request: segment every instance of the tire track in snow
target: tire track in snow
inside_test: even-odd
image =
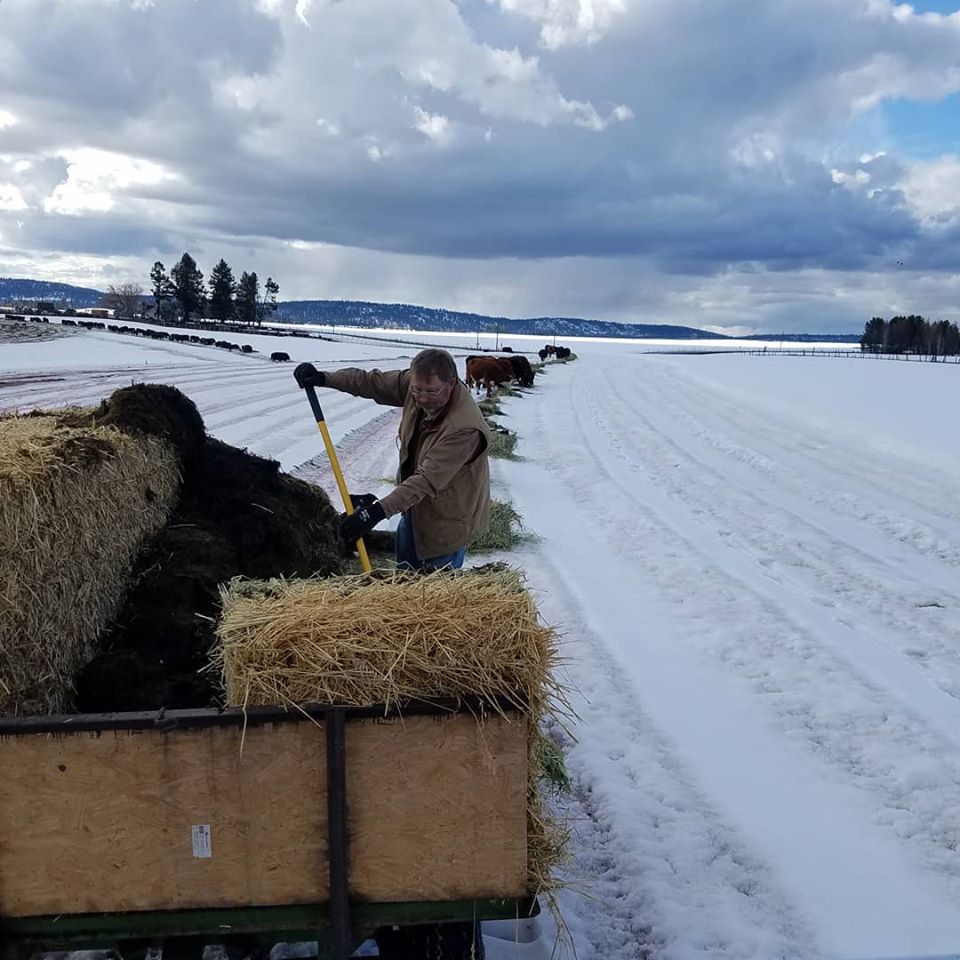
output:
[[[615,460],[580,417],[584,404],[551,385],[539,403],[535,429],[524,440],[524,455],[533,449],[541,462],[536,482],[509,480],[519,509],[542,535],[552,527],[559,532],[553,547],[587,584],[582,591],[594,601],[583,617],[589,625],[617,628],[607,645],[650,699],[664,696],[643,672],[663,678],[670,693],[657,709],[670,715],[678,698],[697,714],[700,699],[718,697],[709,684],[725,689],[731,712],[705,717],[692,729],[683,715],[673,715],[671,731],[699,749],[698,767],[741,819],[752,816],[770,819],[757,832],[800,874],[810,856],[820,856],[824,875],[793,888],[822,919],[827,918],[845,938],[853,935],[843,919],[833,915],[859,887],[877,912],[877,951],[909,953],[917,942],[935,942],[941,950],[952,949],[960,935],[960,918],[949,902],[958,890],[958,808],[960,784],[957,750],[918,719],[912,707],[871,684],[846,661],[821,646],[773,597],[762,596],[727,573],[727,551],[707,523]],[[624,646],[623,622],[642,631],[648,608],[663,611],[652,627],[668,631],[669,658],[664,665],[661,635]],[[587,547],[594,541],[607,542],[618,552],[623,581],[615,588],[597,579],[606,563]],[[836,850],[818,834],[816,823],[822,809],[847,826]],[[728,736],[716,745],[722,756],[731,755],[731,772],[719,769],[697,737]],[[738,773],[744,781],[754,780],[757,798],[730,797],[727,778]],[[777,805],[794,810],[798,822],[778,822]],[[616,620],[627,596],[635,597],[629,620]],[[670,673],[673,658],[687,671],[680,679]],[[573,425],[573,435],[558,436],[557,423]],[[890,885],[889,877],[898,877],[910,893]],[[794,830],[803,837],[803,844],[790,846]],[[736,719],[742,710],[753,718],[748,725]],[[772,761],[782,753],[790,759],[787,766]],[[699,685],[687,679],[709,670]],[[768,757],[769,771],[751,753]],[[863,956],[863,931],[855,929]],[[673,528],[679,517],[686,536]]]
[[[669,507],[645,516],[640,530],[610,530],[658,579],[664,594],[683,606],[695,593],[726,621],[725,637],[707,629],[703,648],[725,666],[746,676],[786,733],[832,762],[838,772],[873,790],[880,802],[876,818],[922,847],[924,856],[950,879],[960,894],[960,825],[955,812],[960,809],[960,755],[955,744],[949,745],[921,719],[923,705],[901,702],[876,685],[850,661],[835,652],[790,611],[777,607],[777,592],[762,588],[738,565],[729,548],[703,520],[704,515],[688,517],[688,525],[677,530],[678,511]],[[569,422],[575,423],[603,478],[602,485],[616,491],[609,499],[629,497],[636,483],[634,471],[621,476],[615,466],[618,457],[607,455],[609,448],[598,449],[596,437],[582,422],[583,400],[570,399]],[[646,543],[670,544],[671,573],[664,578]],[[596,498],[596,480],[580,491],[589,513]],[[556,465],[573,482],[573,464],[566,459]],[[892,768],[885,757],[896,748],[901,762]],[[899,779],[897,770],[914,770],[912,779]],[[816,625],[828,630],[836,625],[822,620]]]
[[[792,590],[815,605],[807,619],[822,632],[835,634],[839,625],[895,650],[902,658],[889,664],[895,675],[923,672],[930,683],[954,699],[960,698],[960,594],[955,573],[918,558],[911,576],[904,573],[909,557],[888,553],[880,539],[846,521],[833,524],[845,540],[830,532],[830,516],[816,516],[804,502],[758,478],[743,477],[743,472],[701,460],[678,430],[671,431],[662,418],[642,411],[651,409],[649,403],[637,404],[613,383],[604,383],[587,401],[595,431],[603,434],[609,450],[633,473],[642,473],[721,534],[724,548],[741,551],[754,568],[747,573],[749,583],[766,595]],[[960,736],[960,705],[948,704],[945,727],[955,736]],[[609,410],[628,410],[630,415],[614,413],[611,421]],[[935,598],[945,604],[931,606]],[[851,542],[859,537],[863,547]]]
[[[742,406],[723,394],[713,393],[687,374],[679,384],[676,377],[656,365],[649,366],[659,389],[669,390],[672,413],[686,422],[690,432],[707,444],[767,475],[771,480],[837,513],[874,526],[892,541],[951,564],[960,566],[960,513],[954,505],[960,502],[960,496],[950,494],[951,479],[942,471],[932,470],[907,458],[871,452],[864,444],[837,444],[828,437],[810,433],[810,426],[796,419],[787,431],[784,420],[777,421],[756,409]],[[904,488],[902,476],[910,476],[912,484]],[[800,475],[809,481],[804,484],[797,482]]]
[[[370,418],[344,435],[336,444],[337,457],[351,493],[373,492],[376,488],[385,486],[386,479],[396,473],[397,448],[396,441],[400,418],[400,408],[391,408],[376,414],[377,407]],[[325,452],[321,449],[320,453],[291,471],[294,475],[325,488],[337,504],[339,499],[332,468]],[[370,401],[364,401],[365,408],[374,407]],[[360,489],[361,485],[369,489]]]
[[[728,960],[812,957],[821,953],[810,925],[788,901],[772,871],[706,800],[670,745],[645,712],[622,669],[571,597],[573,583],[549,561],[545,551],[535,547],[516,559],[525,570],[546,621],[559,624],[565,638],[563,652],[576,676],[575,706],[583,723],[575,728],[577,742],[562,738],[574,787],[573,797],[559,804],[559,813],[572,827],[574,861],[563,870],[560,881],[569,886],[558,897],[580,960],[649,960],[685,960],[701,956]]]

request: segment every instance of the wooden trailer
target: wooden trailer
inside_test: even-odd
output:
[[[4,960],[19,960],[39,949],[113,948],[130,958],[159,947],[166,957],[194,955],[207,943],[222,943],[232,956],[256,955],[278,942],[318,941],[318,956],[341,960],[376,932],[383,956],[461,958],[482,953],[471,942],[479,920],[525,917],[536,907],[527,894],[527,719],[518,712],[483,712],[479,704],[434,703],[411,706],[400,715],[380,708],[263,708],[0,719],[0,948]]]

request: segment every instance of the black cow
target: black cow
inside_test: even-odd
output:
[[[283,362],[290,361],[290,357],[288,353],[284,352],[276,351],[271,353],[270,357],[271,361],[279,362]]]
[[[519,355],[511,355],[510,357],[500,358],[510,363],[513,369],[514,375],[521,385],[525,387],[532,387],[534,383],[534,373],[526,357]]]
[[[251,345],[247,344],[243,344],[240,350],[244,353],[252,353],[253,349]]]
[[[506,345],[502,348],[504,352],[513,352],[513,348],[508,345]]]
[[[563,347],[556,347],[556,356],[558,360],[562,359],[566,359],[570,357],[571,351],[569,348]]]
[[[549,354],[545,347],[538,351],[541,362],[545,362]]]

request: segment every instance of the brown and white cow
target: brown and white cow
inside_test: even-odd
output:
[[[490,396],[494,387],[509,382],[515,378],[512,366],[508,361],[493,357],[481,357],[475,356],[467,358],[466,367],[466,385],[471,388],[486,388],[487,396]]]

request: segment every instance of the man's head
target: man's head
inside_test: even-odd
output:
[[[418,406],[428,414],[440,411],[448,402],[458,380],[457,368],[453,357],[444,350],[431,348],[422,351],[413,358],[410,367],[411,374],[410,389]]]

